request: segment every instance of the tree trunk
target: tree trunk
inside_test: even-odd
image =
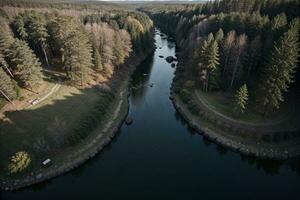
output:
[[[42,48],[46,62],[48,67],[49,67],[49,63],[47,55],[44,47],[42,47]]]
[[[232,75],[230,87],[232,88],[233,86],[234,81],[236,74],[238,66],[240,54],[240,51],[239,53],[236,60],[234,67],[234,70]]]
[[[12,73],[7,66],[3,65],[3,66],[7,72],[11,77],[11,78],[15,78],[14,77]]]
[[[228,56],[226,56],[223,70],[223,74],[222,74],[224,78],[226,70],[227,69],[228,61]]]
[[[5,99],[14,105],[14,104],[6,94],[1,90],[0,89],[0,93],[5,97]]]

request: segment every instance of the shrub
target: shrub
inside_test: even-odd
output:
[[[11,174],[23,171],[24,170],[28,167],[31,161],[31,160],[28,153],[24,151],[19,151],[21,152],[14,153],[16,154],[12,156],[10,160],[10,164],[9,164],[8,168]]]

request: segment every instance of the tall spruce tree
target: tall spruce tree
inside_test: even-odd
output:
[[[88,81],[88,77],[90,69],[93,66],[92,61],[92,48],[87,35],[82,31],[84,30],[79,31],[75,32],[69,36],[65,42],[64,47],[65,60],[64,64],[64,68],[66,72],[67,76],[72,82],[73,83],[78,85],[78,84],[82,85]]]
[[[113,52],[114,58],[115,56],[114,62],[117,66],[123,63],[125,59],[125,55],[123,46],[122,41],[119,34],[116,33],[114,37],[114,41]]]
[[[101,72],[103,70],[103,66],[101,58],[99,51],[97,47],[93,46],[93,54],[94,66],[95,70]]]
[[[10,76],[6,74],[4,70],[0,67],[0,96],[6,99],[6,100],[11,102],[13,100],[17,98],[17,94],[14,85],[13,80],[11,80]]]
[[[279,40],[275,45],[272,52],[271,57],[266,67],[263,79],[262,79],[259,90],[260,90],[260,96],[258,97],[261,104],[264,109],[264,114],[268,114],[270,111],[274,111],[280,107],[280,103],[284,101],[283,93],[287,91],[290,85],[294,80],[294,74],[296,69],[298,65],[299,51],[299,18],[290,23],[289,29]]]
[[[238,116],[243,113],[246,109],[247,104],[248,100],[248,91],[247,86],[245,83],[244,85],[240,87],[238,91],[236,93],[235,98],[235,102],[234,113]]]
[[[25,41],[17,39],[15,39],[15,40],[12,44],[9,49],[9,53],[8,55],[10,63],[11,64],[13,73],[16,78],[17,82],[23,87],[28,87],[32,89],[35,85],[39,84],[42,78],[41,67],[41,65],[38,59],[33,52],[29,47]]]
[[[222,41],[224,37],[224,33],[222,29],[220,28],[216,34],[215,35],[215,39],[218,43]]]
[[[46,50],[47,46],[48,46],[47,41],[47,40],[49,36],[48,31],[47,33],[46,23],[41,16],[35,16],[35,15],[31,17],[29,25],[29,37],[31,41],[33,41],[34,44],[40,48],[43,53],[46,63],[49,67],[49,62]]]
[[[201,53],[201,69],[199,70],[205,71],[206,76],[205,79],[204,86],[204,90],[207,91],[211,88],[211,89],[215,89],[219,88],[218,84],[219,74],[220,76],[219,61],[219,50],[217,42],[214,38],[208,37],[208,38],[204,43]]]
[[[25,24],[25,20],[23,16],[22,15],[18,15],[15,19],[13,23],[14,28],[17,33],[18,38],[23,40],[27,40],[28,36],[27,29],[26,31]]]

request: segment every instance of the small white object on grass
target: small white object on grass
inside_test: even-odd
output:
[[[51,163],[51,159],[49,158],[48,158],[41,163],[45,166],[46,166],[50,164]]]

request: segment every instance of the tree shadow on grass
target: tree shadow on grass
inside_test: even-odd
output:
[[[10,156],[19,151],[28,151],[32,158],[32,163],[38,162],[39,163],[49,155],[57,152],[64,147],[66,138],[71,134],[74,129],[81,126],[81,122],[86,119],[97,104],[102,101],[103,93],[96,88],[76,89],[69,87],[65,87],[66,90],[71,89],[66,95],[64,94],[57,96],[52,100],[47,100],[46,104],[36,107],[19,111],[8,111],[4,113],[5,119],[0,121],[0,167],[1,171],[7,171],[8,160]],[[47,152],[43,152],[48,145],[52,149]],[[38,142],[39,138],[43,138],[44,142]]]

